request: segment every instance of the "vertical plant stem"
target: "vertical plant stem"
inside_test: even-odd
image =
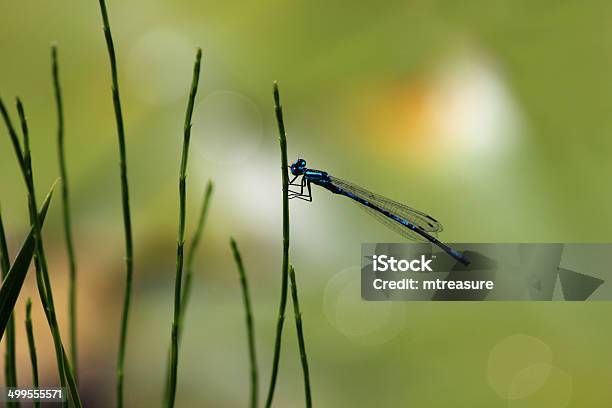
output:
[[[290,264],[290,269],[291,289],[295,320],[301,361],[303,373],[305,391],[306,407],[308,408],[312,407],[312,403],[310,383],[309,370],[305,346],[301,314],[299,305],[297,287],[294,268]]]
[[[0,98],[0,113],[7,128],[11,142],[13,146],[18,163],[24,179],[27,183],[25,168],[24,158],[22,150],[21,144],[18,137],[2,98]]]
[[[124,366],[128,323],[131,300],[133,273],[133,244],[127,170],[127,160],[124,125],[120,99],[116,57],[105,0],[99,1],[111,72],[112,88],[112,94],[116,123],[119,149],[121,189],[125,242],[125,250],[126,282],[122,315],[117,366],[117,407],[123,407]]]
[[[32,380],[34,389],[39,387],[39,382],[38,367],[36,350],[34,337],[33,326],[31,317],[31,313],[32,303],[29,297],[26,304],[26,315],[25,324],[28,342],[30,358],[32,367]],[[40,402],[37,401],[33,403],[36,408],[40,407]]]
[[[15,348],[15,326],[13,314],[11,314],[6,327],[6,341],[5,364],[5,387],[16,387],[17,385],[16,363]],[[10,264],[8,247],[3,223],[1,209],[0,211],[0,268],[2,272],[2,280],[4,280],[10,269]],[[8,406],[19,407],[18,402]]]
[[[250,362],[250,378],[251,382],[250,397],[250,408],[256,408],[258,405],[258,374],[256,354],[255,339],[252,308],[250,298],[247,278],[241,256],[235,240],[231,237],[230,243],[237,268],[239,273],[244,305],[246,314],[246,321]]]
[[[281,275],[282,275],[280,299],[274,351],[271,376],[269,388],[265,406],[268,408],[272,405],[277,378],[281,347],[282,334],[286,305],[287,297],[289,254],[289,237],[290,233],[289,222],[288,181],[288,173],[287,146],[284,122],[278,87],[275,81],[274,88],[275,111],[279,132],[279,139],[281,155],[281,166],[283,201],[283,253]]]
[[[40,224],[37,214],[37,207],[32,167],[28,127],[24,109],[21,101],[17,98],[17,108],[19,115],[23,136],[23,161],[24,167],[22,170],[28,192],[28,204],[30,216],[30,221],[33,227],[36,245],[35,258],[35,263],[37,271],[37,281],[39,288],[39,292],[51,330],[55,348],[59,372],[60,385],[65,386],[65,372],[63,364],[62,345],[60,334],[55,314],[54,303],[53,297],[44,248],[42,240]]]
[[[59,373],[60,385],[65,387],[67,379],[70,396],[69,402],[78,408],[82,406],[72,371],[69,362],[66,357],[56,316],[52,291],[44,249],[39,218],[37,212],[36,196],[32,169],[28,127],[25,112],[21,101],[17,98],[17,108],[23,134],[24,149],[22,153],[16,133],[0,99],[0,107],[16,151],[16,155],[20,164],[28,192],[28,204],[30,215],[30,220],[33,227],[36,246],[35,261],[38,290],[52,335],[55,349]]]
[[[193,265],[204,228],[210,201],[214,187],[213,183],[209,180],[207,184],[200,210],[199,218],[196,229],[192,238],[185,263],[185,281],[183,287],[181,299],[181,308],[179,320],[179,325],[178,340],[180,344],[184,327],[184,320],[192,289],[193,269]],[[170,368],[170,360],[171,350],[168,351],[166,366],[166,378],[163,397],[164,406],[168,404],[169,392]]]
[[[62,192],[62,205],[64,225],[64,231],[69,269],[69,323],[71,360],[76,382],[78,381],[77,346],[76,296],[76,267],[75,254],[72,236],[69,196],[68,180],[66,167],[64,133],[64,115],[58,65],[57,46],[53,45],[51,49],[52,61],[52,72],[58,124],[57,131],[57,140],[59,164]]]
[[[192,285],[193,267],[196,255],[204,228],[207,216],[210,201],[214,188],[213,182],[209,180],[206,187],[200,210],[197,226],[189,247],[185,264],[185,283],[183,289],[181,301],[181,308],[179,340],[182,332],[183,322],[190,297]]]
[[[175,401],[177,380],[179,347],[178,336],[180,324],[181,306],[183,263],[184,239],[186,211],[186,175],[192,124],[191,122],[198,86],[200,71],[201,58],[202,52],[199,48],[196,54],[196,58],[193,70],[193,75],[184,125],[184,136],[182,154],[179,176],[179,222],[177,248],[177,255],[174,302],[174,316],[171,335],[171,358],[169,382],[169,397],[167,403],[167,407],[173,407]]]

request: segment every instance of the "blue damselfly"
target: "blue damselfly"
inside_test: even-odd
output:
[[[350,182],[331,176],[327,172],[308,168],[305,160],[299,158],[289,167],[293,177],[289,183],[289,199],[301,199],[307,201],[312,201],[311,183],[320,186],[336,194],[343,195],[353,200],[379,221],[403,236],[415,241],[430,242],[443,250],[455,259],[465,265],[470,263],[469,259],[461,253],[438,240],[435,235],[443,229],[442,224],[431,216],[407,206],[371,192]],[[300,188],[299,191],[291,190],[291,186]]]

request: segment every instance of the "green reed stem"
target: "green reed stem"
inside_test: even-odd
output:
[[[186,311],[189,301],[191,295],[193,274],[193,265],[204,228],[210,201],[214,187],[213,183],[209,180],[207,184],[200,210],[199,218],[195,232],[192,238],[185,263],[185,280],[182,293],[181,302],[181,314],[179,320],[178,340],[180,344],[184,327],[184,322]],[[166,378],[163,396],[164,406],[168,404],[169,392],[171,350],[168,351],[166,366]]]
[[[23,152],[17,134],[7,113],[1,102],[3,114],[11,139],[16,150],[16,155],[20,164],[22,173],[28,192],[28,206],[30,217],[30,221],[33,227],[36,246],[35,257],[35,261],[38,290],[53,337],[58,366],[60,383],[63,387],[65,384],[65,376],[61,351],[62,347],[54,311],[54,304],[50,284],[44,248],[40,231],[40,225],[37,213],[37,208],[31,161],[31,157],[29,141],[29,133],[24,110],[20,100],[17,100],[17,106],[23,134]]]
[[[177,256],[174,303],[174,316],[171,337],[171,358],[169,382],[169,391],[167,403],[167,407],[173,407],[175,403],[178,368],[179,341],[178,337],[181,317],[181,306],[183,263],[184,239],[186,212],[186,175],[192,124],[191,123],[199,79],[202,51],[198,49],[196,55],[196,60],[194,65],[192,82],[189,97],[184,126],[184,136],[179,178],[179,223],[177,247]]]
[[[30,220],[34,230],[34,235],[36,244],[35,263],[37,274],[37,284],[41,300],[53,338],[59,373],[60,385],[65,387],[67,379],[70,395],[70,401],[72,405],[78,407],[82,406],[72,370],[66,357],[56,316],[52,291],[41,232],[40,221],[38,217],[30,150],[28,125],[22,102],[17,98],[17,107],[23,135],[23,153],[19,149],[20,144],[9,117],[0,99],[0,107],[2,111],[18,158],[28,191],[28,204],[30,215]]]
[[[289,180],[287,171],[288,167],[286,135],[278,87],[275,81],[274,86],[275,111],[279,132],[279,139],[281,154],[281,169],[282,181],[283,203],[283,250],[281,292],[276,333],[272,370],[269,388],[265,406],[269,408],[272,403],[277,379],[280,356],[282,334],[287,297],[289,254],[289,237],[290,239],[289,216],[288,187]]]
[[[39,385],[39,379],[37,358],[35,342],[34,337],[33,326],[31,317],[31,313],[32,303],[29,297],[26,304],[26,315],[25,324],[28,342],[30,358],[32,367],[32,377],[33,387],[38,389]],[[36,408],[40,407],[40,402],[36,401],[35,400],[34,405]]]
[[[10,138],[12,144],[15,152],[18,163],[24,177],[24,179],[26,174],[25,167],[24,158],[20,141],[18,136],[13,125],[7,110],[1,97],[0,100],[0,113],[7,128]],[[25,180],[27,184],[27,179],[25,179]]]
[[[126,280],[121,325],[117,366],[117,408],[123,407],[124,369],[126,342],[127,338],[127,332],[132,290],[133,270],[133,243],[129,196],[127,168],[127,160],[124,125],[120,99],[116,57],[105,0],[99,0],[110,66],[112,83],[112,94],[116,123],[119,149],[122,204],[123,219],[124,223]]]
[[[185,283],[183,289],[181,301],[181,309],[179,339],[181,335],[185,313],[190,298],[192,286],[193,266],[195,260],[195,256],[200,243],[206,220],[210,201],[214,188],[213,182],[209,180],[206,187],[200,210],[197,226],[189,247],[185,264]]]
[[[301,361],[303,373],[305,391],[306,407],[308,408],[312,407],[312,401],[311,394],[309,370],[305,345],[302,323],[302,319],[299,305],[297,287],[294,268],[290,264],[290,271],[291,289],[295,320]]]
[[[6,334],[5,370],[5,383],[6,387],[17,387],[15,340],[15,324],[13,315],[12,313],[7,323]],[[10,269],[10,264],[8,247],[3,223],[1,209],[0,211],[0,268],[2,272],[2,280],[4,280]],[[7,406],[19,407],[19,403],[15,403]]]
[[[58,124],[57,131],[57,141],[60,176],[62,180],[62,205],[64,225],[64,231],[69,269],[69,313],[71,361],[74,372],[75,378],[78,382],[77,345],[76,286],[76,272],[77,274],[74,246],[73,243],[70,210],[68,180],[66,167],[64,133],[64,116],[61,87],[60,83],[58,66],[57,45],[51,46],[52,66],[52,72]]]
[[[256,354],[255,339],[252,308],[249,292],[248,283],[242,260],[236,241],[232,238],[230,238],[230,244],[239,274],[246,316],[246,321],[250,362],[250,408],[256,408],[258,405],[258,374]]]

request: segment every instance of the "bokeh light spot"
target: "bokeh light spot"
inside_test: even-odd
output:
[[[391,157],[424,157],[441,160],[466,157],[482,159],[493,158],[511,150],[521,138],[524,126],[522,116],[498,65],[494,60],[479,52],[463,51],[450,55],[434,65],[433,69],[425,74],[411,76],[404,79],[378,83],[359,101],[358,116],[365,127],[367,134],[371,135],[370,141],[377,150],[385,150],[385,154]],[[417,160],[415,165],[424,164]]]
[[[384,344],[396,337],[404,327],[405,319],[405,309],[396,302],[367,302],[361,299],[361,272],[359,267],[355,266],[341,271],[330,278],[325,288],[323,300],[324,312],[329,322],[340,332],[354,343],[367,346]]]
[[[549,373],[545,370],[535,368],[525,372],[524,370],[537,364],[550,364],[552,360],[552,349],[538,338],[523,334],[515,334],[503,339],[493,347],[489,355],[487,372],[489,383],[499,396],[505,399],[526,397],[540,388],[546,380]],[[526,379],[528,376],[529,384],[517,377],[521,372]]]
[[[142,100],[152,105],[171,103],[188,94],[190,85],[193,61],[195,57],[196,48],[189,39],[178,32],[170,30],[155,30],[147,33],[138,39],[133,45],[126,60],[127,79],[126,84],[132,92]]]

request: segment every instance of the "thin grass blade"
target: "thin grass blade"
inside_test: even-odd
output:
[[[28,194],[28,204],[30,219],[30,223],[34,229],[35,245],[36,249],[34,262],[35,261],[37,285],[52,335],[59,375],[60,385],[64,388],[66,375],[62,353],[62,341],[56,317],[53,297],[42,237],[41,228],[36,211],[37,205],[34,178],[32,168],[31,153],[29,139],[28,123],[23,105],[18,97],[16,103],[18,113],[23,137],[23,149],[24,166],[22,170]]]
[[[194,261],[204,228],[208,212],[209,204],[214,188],[213,182],[209,180],[207,184],[199,215],[198,223],[190,244],[185,265],[185,280],[181,300],[181,311],[178,337],[179,345],[184,329],[184,321],[192,290],[193,270]],[[163,397],[164,406],[168,404],[169,392],[171,350],[168,350],[166,365],[166,378]]]
[[[23,152],[19,138],[15,129],[12,122],[2,98],[0,98],[0,113],[7,127],[8,133],[15,152],[18,163],[21,169],[24,169],[25,167]]]
[[[282,191],[283,219],[283,253],[281,275],[282,274],[280,300],[278,314],[271,377],[265,407],[270,408],[273,400],[278,373],[278,368],[280,360],[280,356],[282,335],[285,314],[288,286],[289,252],[290,224],[289,226],[289,209],[288,188],[289,180],[287,170],[288,168],[286,135],[278,86],[275,81],[273,91],[275,103],[275,110],[279,133],[279,140],[281,156]]]
[[[0,292],[0,339],[3,336],[6,326],[14,308],[28,271],[35,249],[36,244],[34,227],[32,227],[15,260],[4,280]],[[39,213],[40,225],[42,225],[45,218],[55,185],[54,184],[48,194]]]
[[[5,383],[6,387],[16,387],[17,385],[15,337],[15,324],[13,314],[10,315],[6,329],[6,335],[5,370]],[[9,252],[2,217],[1,208],[0,211],[0,268],[2,272],[2,281],[6,278],[10,268]],[[18,403],[7,406],[19,407]]]
[[[305,394],[306,406],[308,408],[312,407],[312,402],[309,371],[302,324],[302,318],[298,298],[298,294],[294,268],[290,264],[290,269],[291,289],[297,335],[303,374]]]
[[[105,0],[99,0],[100,9],[103,22],[103,28],[108,52],[112,84],[112,96],[116,122],[120,162],[122,208],[124,224],[125,248],[126,282],[123,306],[117,364],[117,408],[123,408],[124,365],[129,314],[131,302],[133,271],[133,242],[127,170],[127,159],[124,124],[120,98],[117,63],[112,35]]]
[[[73,243],[69,199],[69,190],[66,166],[64,135],[64,114],[61,87],[59,76],[58,57],[57,45],[52,45],[51,49],[52,69],[52,73],[57,115],[57,141],[59,168],[61,177],[62,209],[64,225],[64,231],[66,246],[69,269],[69,325],[70,339],[71,361],[74,371],[75,378],[78,382],[77,346],[76,287],[76,264],[74,247]]]
[[[35,247],[35,260],[37,285],[40,297],[52,336],[59,373],[60,384],[63,388],[68,380],[69,400],[63,404],[65,405],[69,402],[72,406],[78,407],[82,406],[77,388],[72,386],[74,382],[74,376],[69,364],[65,364],[67,360],[55,311],[52,288],[44,248],[39,217],[36,210],[36,196],[34,178],[32,169],[28,127],[24,108],[22,102],[17,97],[17,107],[23,135],[23,163],[22,172],[28,192],[28,206],[30,214],[30,223],[34,227]],[[11,127],[9,122],[6,127]]]
[[[179,176],[179,222],[177,248],[177,255],[174,302],[174,316],[171,334],[171,357],[169,381],[169,391],[167,405],[169,408],[173,407],[175,402],[177,381],[178,377],[179,335],[181,315],[182,278],[184,263],[183,255],[184,249],[184,238],[186,214],[186,176],[192,123],[191,122],[199,81],[202,51],[198,48],[193,71],[193,75],[184,125],[184,134],[182,154]]]
[[[258,373],[256,353],[254,328],[252,307],[250,297],[248,283],[241,255],[235,240],[231,237],[230,243],[234,258],[239,274],[245,310],[248,341],[248,345],[250,362],[250,408],[256,408],[258,405]]]
[[[32,380],[34,389],[39,387],[38,361],[37,357],[31,314],[32,303],[29,297],[26,304],[26,317],[25,324],[28,342],[29,351],[32,369]],[[40,402],[35,400],[34,405],[35,408],[40,407]]]
[[[197,226],[191,241],[187,256],[185,267],[185,282],[182,295],[181,304],[181,314],[180,318],[181,324],[180,326],[179,339],[182,332],[182,325],[191,294],[193,271],[193,267],[195,259],[205,225],[207,217],[210,200],[214,190],[214,186],[213,182],[209,180],[207,184],[202,202]]]
[[[68,355],[62,345],[62,349],[63,363],[65,368],[66,374],[66,379],[68,387],[69,392],[71,396],[70,402],[73,406],[77,408],[81,408],[82,404],[80,399],[78,387],[68,356]]]

